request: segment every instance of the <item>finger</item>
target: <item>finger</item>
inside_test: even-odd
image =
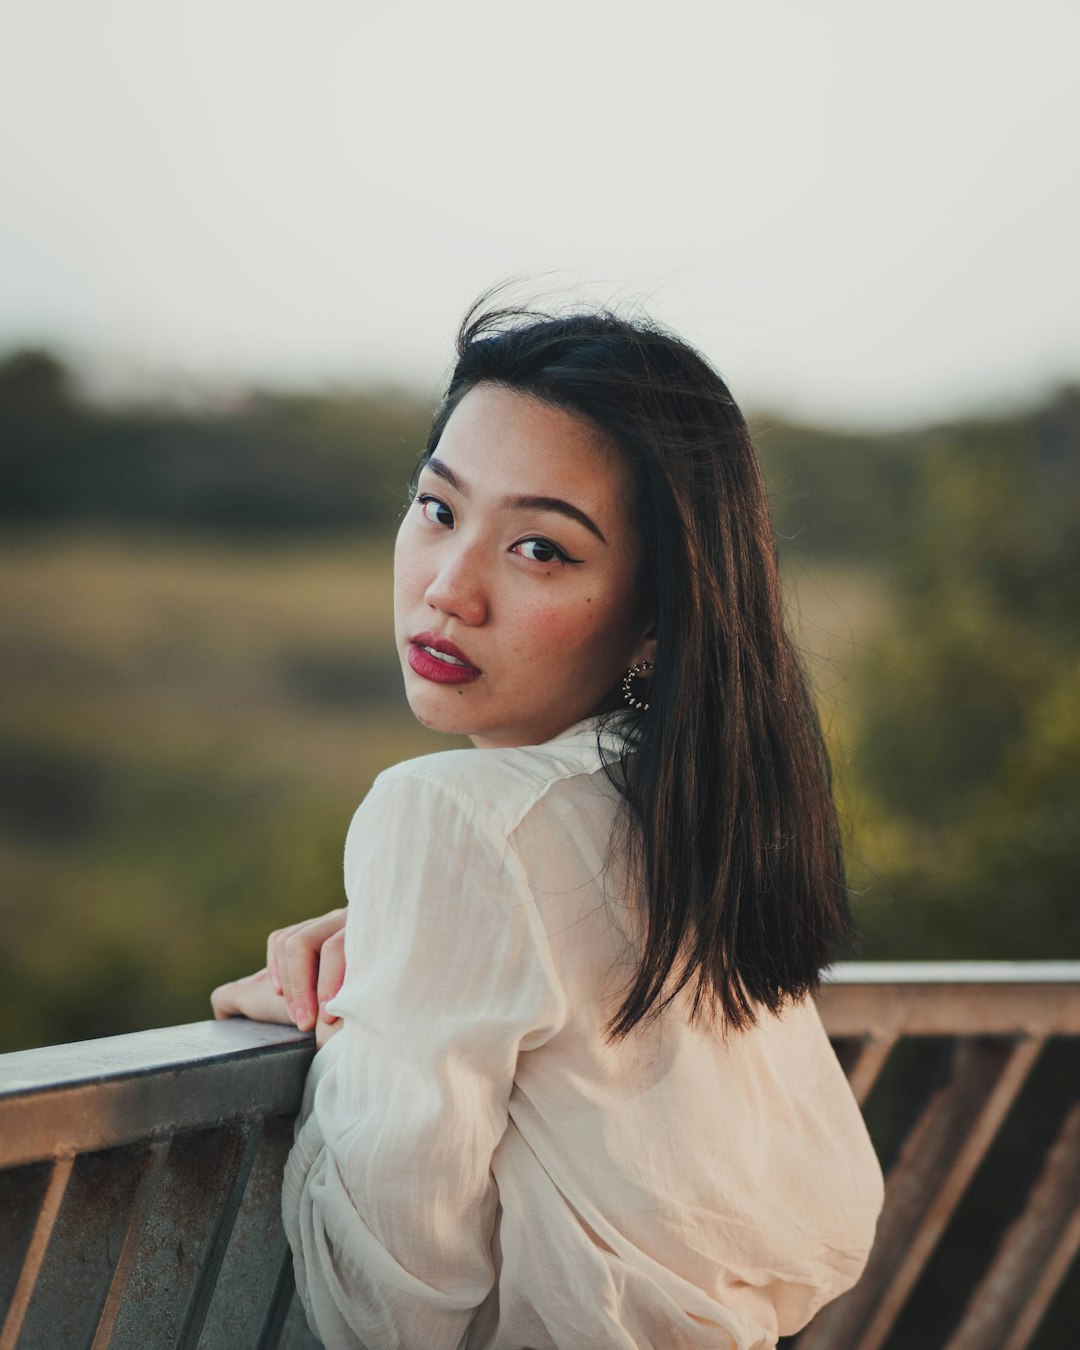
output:
[[[268,935],[266,952],[267,962],[267,968],[273,987],[278,994],[283,993],[280,977],[278,972],[277,951],[277,943],[281,930],[275,930]]]
[[[225,1018],[236,1017],[240,1014],[240,991],[244,982],[243,980],[229,980],[227,984],[218,984],[216,990],[211,993],[211,1006],[217,1022],[223,1022]]]
[[[305,933],[319,924],[328,916],[321,916],[317,919],[302,921],[272,932],[267,939],[267,968],[276,991],[286,998],[287,1002],[292,1002],[297,991],[291,989],[288,961],[286,955],[287,944],[296,935]],[[315,951],[320,944],[321,939],[312,938],[309,944]]]
[[[284,994],[281,977],[280,966],[285,942],[291,934],[305,925],[302,921],[271,932],[267,937],[267,970],[276,993]]]
[[[332,1023],[338,1020],[335,1015],[326,1013],[326,1003],[338,993],[343,985],[346,967],[345,956],[344,929],[341,929],[326,940],[321,949],[317,985],[317,993],[320,1018],[328,1023]]]
[[[284,999],[296,1015],[296,1024],[303,1029],[309,1029],[317,1014],[317,976],[320,951],[325,941],[344,926],[346,909],[339,909],[309,921],[288,928],[278,947],[278,967]]]
[[[316,991],[318,967],[318,947],[313,946],[309,936],[301,931],[291,935],[284,943],[283,961],[280,967],[284,997],[294,1022],[300,1030],[309,1030],[314,1026],[317,1012]]]
[[[289,1024],[290,1016],[282,998],[273,991],[267,971],[264,969],[216,988],[211,995],[211,1004],[216,1018],[220,1019],[240,1016],[261,1021]]]
[[[213,1015],[216,1020],[222,1020],[230,1016],[225,994],[226,986],[219,986],[212,991],[210,999]]]

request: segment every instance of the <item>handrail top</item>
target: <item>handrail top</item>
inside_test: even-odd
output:
[[[282,1046],[311,1047],[312,1033],[300,1033],[295,1027],[233,1018],[220,1021],[206,1021],[0,1054],[0,1097],[156,1073],[203,1062],[218,1062]],[[851,962],[840,962],[823,971],[823,988],[900,987],[956,985],[968,990],[978,986],[1080,986],[1080,961]]]
[[[252,1055],[268,1048],[294,1044],[302,1047],[313,1042],[313,1034],[300,1032],[295,1026],[256,1022],[241,1017],[215,1021],[211,1020],[0,1054],[0,1098],[46,1090],[132,1077]]]
[[[841,961],[825,969],[822,974],[823,984],[866,985],[958,984],[966,986],[982,984],[1080,984],[1080,961],[1046,960],[1000,961],[973,960],[966,961]]]

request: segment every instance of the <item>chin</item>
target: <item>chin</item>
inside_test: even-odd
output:
[[[474,719],[468,716],[464,709],[447,705],[452,694],[450,690],[433,690],[429,687],[414,691],[406,687],[406,694],[410,709],[417,720],[429,730],[443,734],[464,736],[469,735],[474,728]]]

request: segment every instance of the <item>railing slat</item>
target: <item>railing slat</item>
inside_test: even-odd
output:
[[[286,1319],[293,1301],[297,1297],[294,1276],[292,1253],[286,1248],[269,1303],[265,1321],[261,1330],[256,1350],[279,1350]]]
[[[219,1216],[227,1202],[244,1143],[243,1130],[231,1125],[175,1137],[164,1167],[155,1202],[142,1233],[126,1293],[114,1329],[110,1350],[146,1350],[148,1346],[177,1347],[198,1292],[200,1277],[213,1246]]]
[[[1038,1054],[1042,1043],[1025,1040],[1010,1044],[963,1040],[956,1045],[950,1081],[934,1092],[905,1139],[898,1158],[886,1180],[886,1199],[871,1257],[858,1286],[820,1312],[799,1340],[800,1350],[834,1350],[838,1346],[875,1350],[882,1345],[978,1164]]]
[[[0,1350],[14,1350],[28,1309],[73,1169],[74,1160],[71,1156],[55,1160],[22,1267],[0,1336]]]
[[[929,1204],[875,1314],[859,1343],[859,1350],[879,1350],[921,1272],[937,1244],[946,1225],[1042,1048],[1041,1040],[1020,1040],[1010,1049],[1007,1059],[968,1124],[963,1110],[954,1113],[952,1121],[942,1120],[939,1135],[941,1156],[960,1143],[943,1177],[938,1179]],[[959,1079],[975,1090],[979,1072]],[[935,1131],[932,1125],[922,1143],[930,1143]],[[958,1047],[958,1058],[965,1049],[975,1047],[969,1042]]]
[[[866,1037],[850,1072],[849,1081],[853,1094],[861,1108],[864,1105],[888,1058],[897,1040],[892,1037],[884,1038]]]
[[[202,1350],[276,1350],[287,1307],[293,1293],[292,1260],[281,1220],[281,1187],[285,1162],[293,1141],[292,1118],[274,1116],[264,1122],[261,1142],[243,1197],[198,1344]]]
[[[128,1214],[122,1246],[93,1339],[91,1350],[108,1350],[148,1217],[152,1209],[171,1142],[163,1140],[149,1145],[143,1158],[136,1189]]]
[[[88,1347],[91,1343],[113,1279],[137,1190],[147,1146],[136,1145],[81,1155],[74,1159],[72,1171],[33,1290],[18,1342],[21,1350],[31,1347]]]
[[[1012,1335],[1002,1350],[1026,1350],[1080,1248],[1080,1208],[1075,1208],[1074,1200],[1074,1210],[1069,1223],[1063,1232],[1034,1288]]]
[[[5,1322],[23,1267],[26,1254],[53,1169],[51,1160],[12,1170],[0,1171],[0,1330]]]
[[[1080,1246],[1080,1102],[1075,1103],[1066,1114],[1023,1209],[1003,1237],[994,1260],[969,1299],[961,1321],[947,1344],[946,1350],[983,1350],[990,1343],[1002,1344],[1004,1350],[1021,1350],[1028,1345]]]
[[[178,1350],[195,1350],[225,1256],[242,1199],[257,1155],[263,1132],[263,1121],[259,1120],[249,1124],[243,1132],[243,1150],[237,1159],[227,1197],[217,1210],[215,1227],[210,1236],[199,1271],[195,1296],[189,1308],[184,1328],[177,1342]]]

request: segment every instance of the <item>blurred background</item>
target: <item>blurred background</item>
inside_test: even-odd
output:
[[[1076,251],[1080,230],[1079,10],[1071,2],[910,4],[889,11],[859,3],[548,3],[540,20],[482,0],[428,10],[337,1],[38,0],[0,5],[0,1045],[2,1050],[201,1018],[213,984],[261,965],[268,930],[341,903],[341,847],[350,815],[380,768],[445,744],[415,725],[404,702],[391,641],[389,551],[463,310],[490,284],[516,277],[518,296],[644,308],[710,356],[751,416],[773,499],[794,629],[813,675],[832,748],[863,958],[1077,957],[1080,948],[1080,319]]]

